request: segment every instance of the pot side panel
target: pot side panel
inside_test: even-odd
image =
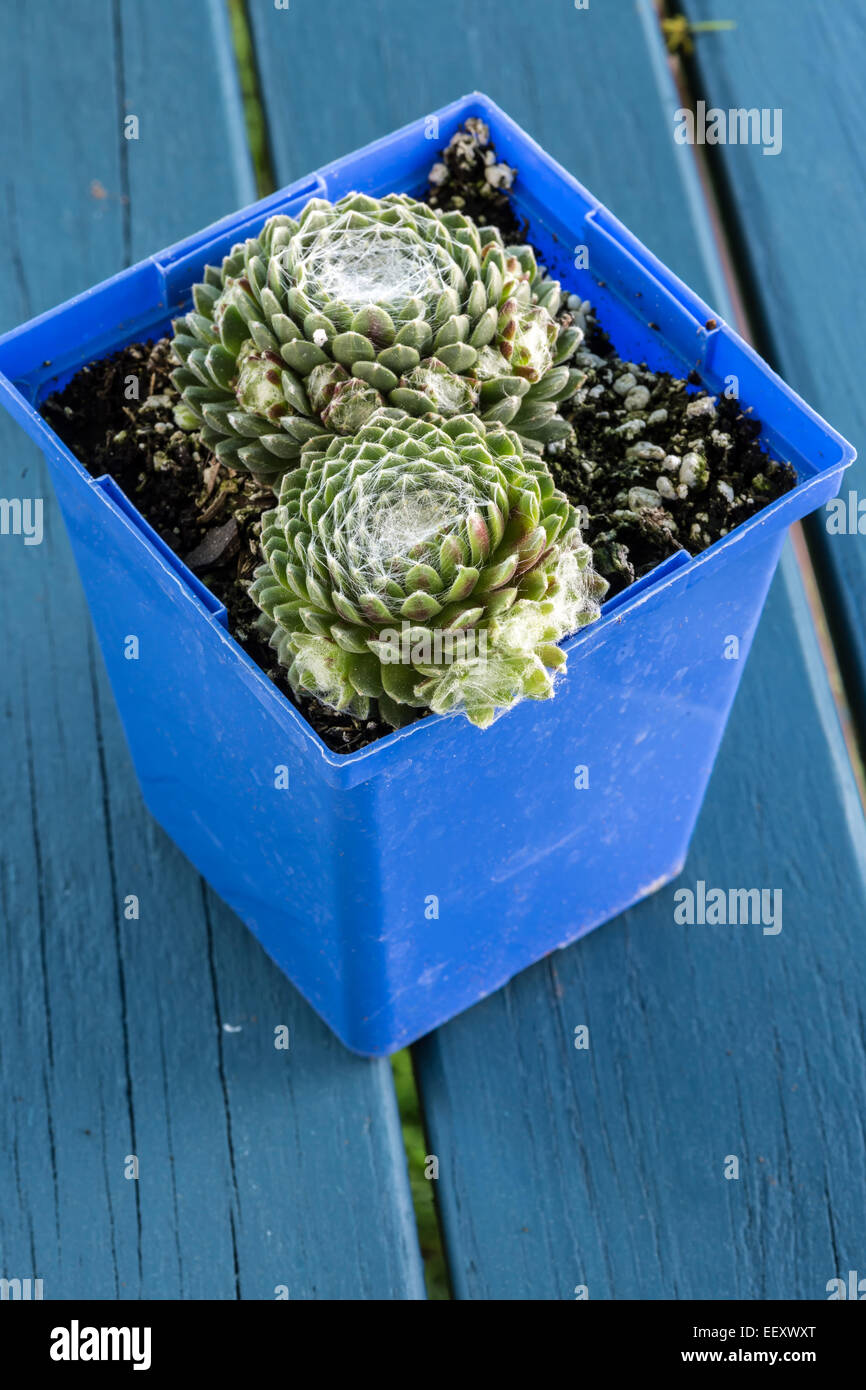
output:
[[[240,650],[100,491],[66,468],[55,468],[55,481],[145,801],[159,822],[348,1046],[369,1055],[393,1051],[467,1007],[552,949],[566,945],[666,882],[680,870],[784,533],[715,557],[608,621],[593,640],[576,647],[552,702],[522,704],[483,733],[457,717],[418,731],[402,758],[350,788],[326,780],[313,746],[276,715],[279,703],[260,699]],[[726,659],[732,636],[739,641],[739,657]],[[130,638],[137,638],[138,657],[129,660]]]
[[[552,702],[525,702],[483,733],[454,718],[439,726],[442,736],[430,757],[415,758],[375,782],[377,839],[382,857],[382,919],[356,923],[368,969],[363,991],[372,999],[377,987],[391,1004],[346,1042],[365,1052],[402,1046],[501,986],[511,976],[554,949],[568,944],[668,882],[680,871],[784,536],[778,531],[738,554],[716,557],[685,582],[676,582],[610,624],[603,641],[574,651]]]

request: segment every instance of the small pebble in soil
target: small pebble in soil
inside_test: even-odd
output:
[[[695,376],[686,381],[619,358],[608,344],[602,357],[586,345],[599,346],[590,306],[573,295],[568,302],[569,313],[579,312],[587,341],[577,352],[573,363],[587,374],[574,399],[562,406],[562,414],[574,425],[574,438],[547,450],[547,462],[559,487],[584,510],[583,536],[593,546],[595,567],[616,593],[679,548],[701,551],[797,483],[791,465],[773,460],[760,445],[761,424],[734,399],[710,395]]]
[[[525,240],[526,223],[517,221],[508,195],[517,171],[498,159],[490,144],[490,133],[488,125],[478,118],[469,118],[461,129],[456,132],[428,174],[429,186],[426,201],[433,207],[448,211],[459,211],[470,216],[480,225],[497,225],[507,245]]]

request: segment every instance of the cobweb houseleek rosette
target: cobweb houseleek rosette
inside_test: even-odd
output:
[[[375,712],[396,728],[426,707],[437,713],[461,713],[482,728],[523,698],[546,699],[553,693],[553,673],[566,663],[557,641],[597,618],[605,584],[592,573],[590,548],[581,541],[575,510],[557,489],[540,458],[525,454],[517,433],[468,415],[434,422],[383,407],[352,439],[312,440],[304,448],[299,466],[283,477],[277,507],[262,517],[263,564],[256,572],[249,592],[263,615],[260,621],[294,689],[363,720]]]
[[[440,213],[402,194],[376,199],[353,192],[335,204],[311,199],[297,220],[281,215],[269,219],[260,235],[234,247],[219,269],[207,266],[203,283],[193,287],[194,311],[175,321],[174,353],[181,365],[173,376],[190,418],[200,427],[203,440],[228,466],[248,468],[258,479],[272,484],[297,463],[305,441],[320,434],[351,436],[383,405],[415,416],[477,413],[487,421],[511,425],[534,450],[570,432],[556,407],[576,390],[584,375],[567,365],[582,336],[581,330],[555,322],[562,298],[558,284],[540,273],[530,246],[505,247],[496,228],[481,228],[459,212]]]

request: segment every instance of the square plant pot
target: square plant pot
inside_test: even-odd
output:
[[[835,495],[855,451],[772,372],[742,340],[490,100],[476,92],[439,111],[439,148],[470,115],[487,121],[499,157],[519,169],[513,199],[551,273],[591,302],[622,356],[684,377],[694,370],[715,394],[734,373],[741,398],[763,422],[765,447],[797,469],[798,486],[694,558],[682,550],[605,604],[599,621],[562,643],[569,663],[551,702],[524,702],[483,732],[461,718],[429,717],[350,755],[334,754],[228,633],[225,609],[160,539],[110,477],[92,478],[36,412],[40,402],[86,364],[129,343],[170,333],[171,319],[190,307],[192,284],[276,211],[297,215],[310,197],[422,192],[433,153],[424,118],[133,267],[0,339],[0,396],[45,451],[146,802],[150,811],[347,1046],[369,1056],[395,1051],[469,1006],[547,953],[570,943],[661,886],[680,872],[738,682],[788,526]],[[590,270],[574,270],[570,247],[588,246]],[[739,638],[741,660],[724,660],[726,638]],[[138,660],[126,660],[128,635],[138,637]]]

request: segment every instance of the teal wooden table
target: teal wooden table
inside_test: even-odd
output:
[[[681,884],[768,885],[783,890],[783,932],[675,926],[672,885],[571,949],[554,955],[414,1049],[451,1285],[457,1298],[824,1298],[828,1280],[864,1266],[866,918],[866,826],[827,671],[828,657],[843,675],[855,737],[866,729],[866,536],[828,534],[822,515],[808,527],[819,593],[829,612],[832,643],[821,648],[795,553],[786,550],[748,664]],[[347,1054],[150,819],[141,802],[41,455],[6,418],[0,419],[0,496],[44,496],[47,528],[41,547],[0,537],[2,755],[0,903],[0,1278],[42,1278],[45,1298],[424,1298],[424,1277],[390,1066]],[[862,318],[866,174],[856,132],[866,5],[817,0],[792,16],[779,0],[686,0],[689,17],[736,19],[733,31],[702,36],[683,76],[709,104],[784,108],[784,149],[776,158],[746,146],[711,151],[721,217],[713,218],[692,151],[672,139],[679,94],[649,0],[525,5],[519,1],[293,0],[247,0],[271,165],[279,185],[476,87],[484,89],[726,317],[734,313],[715,238],[729,233],[751,323],[772,360],[815,407],[858,444],[866,412],[853,326]],[[255,186],[227,12],[220,0],[88,0],[60,9],[49,0],[0,0],[8,93],[0,146],[5,253],[0,268],[0,329],[10,327],[252,199]],[[273,1049],[276,1025],[289,1025],[291,1050]],[[866,497],[863,461],[845,484]],[[139,895],[139,921],[122,915],[127,894]],[[139,140],[123,139],[128,114],[139,116]],[[588,1025],[590,1047],[573,1046],[578,1026]]]

